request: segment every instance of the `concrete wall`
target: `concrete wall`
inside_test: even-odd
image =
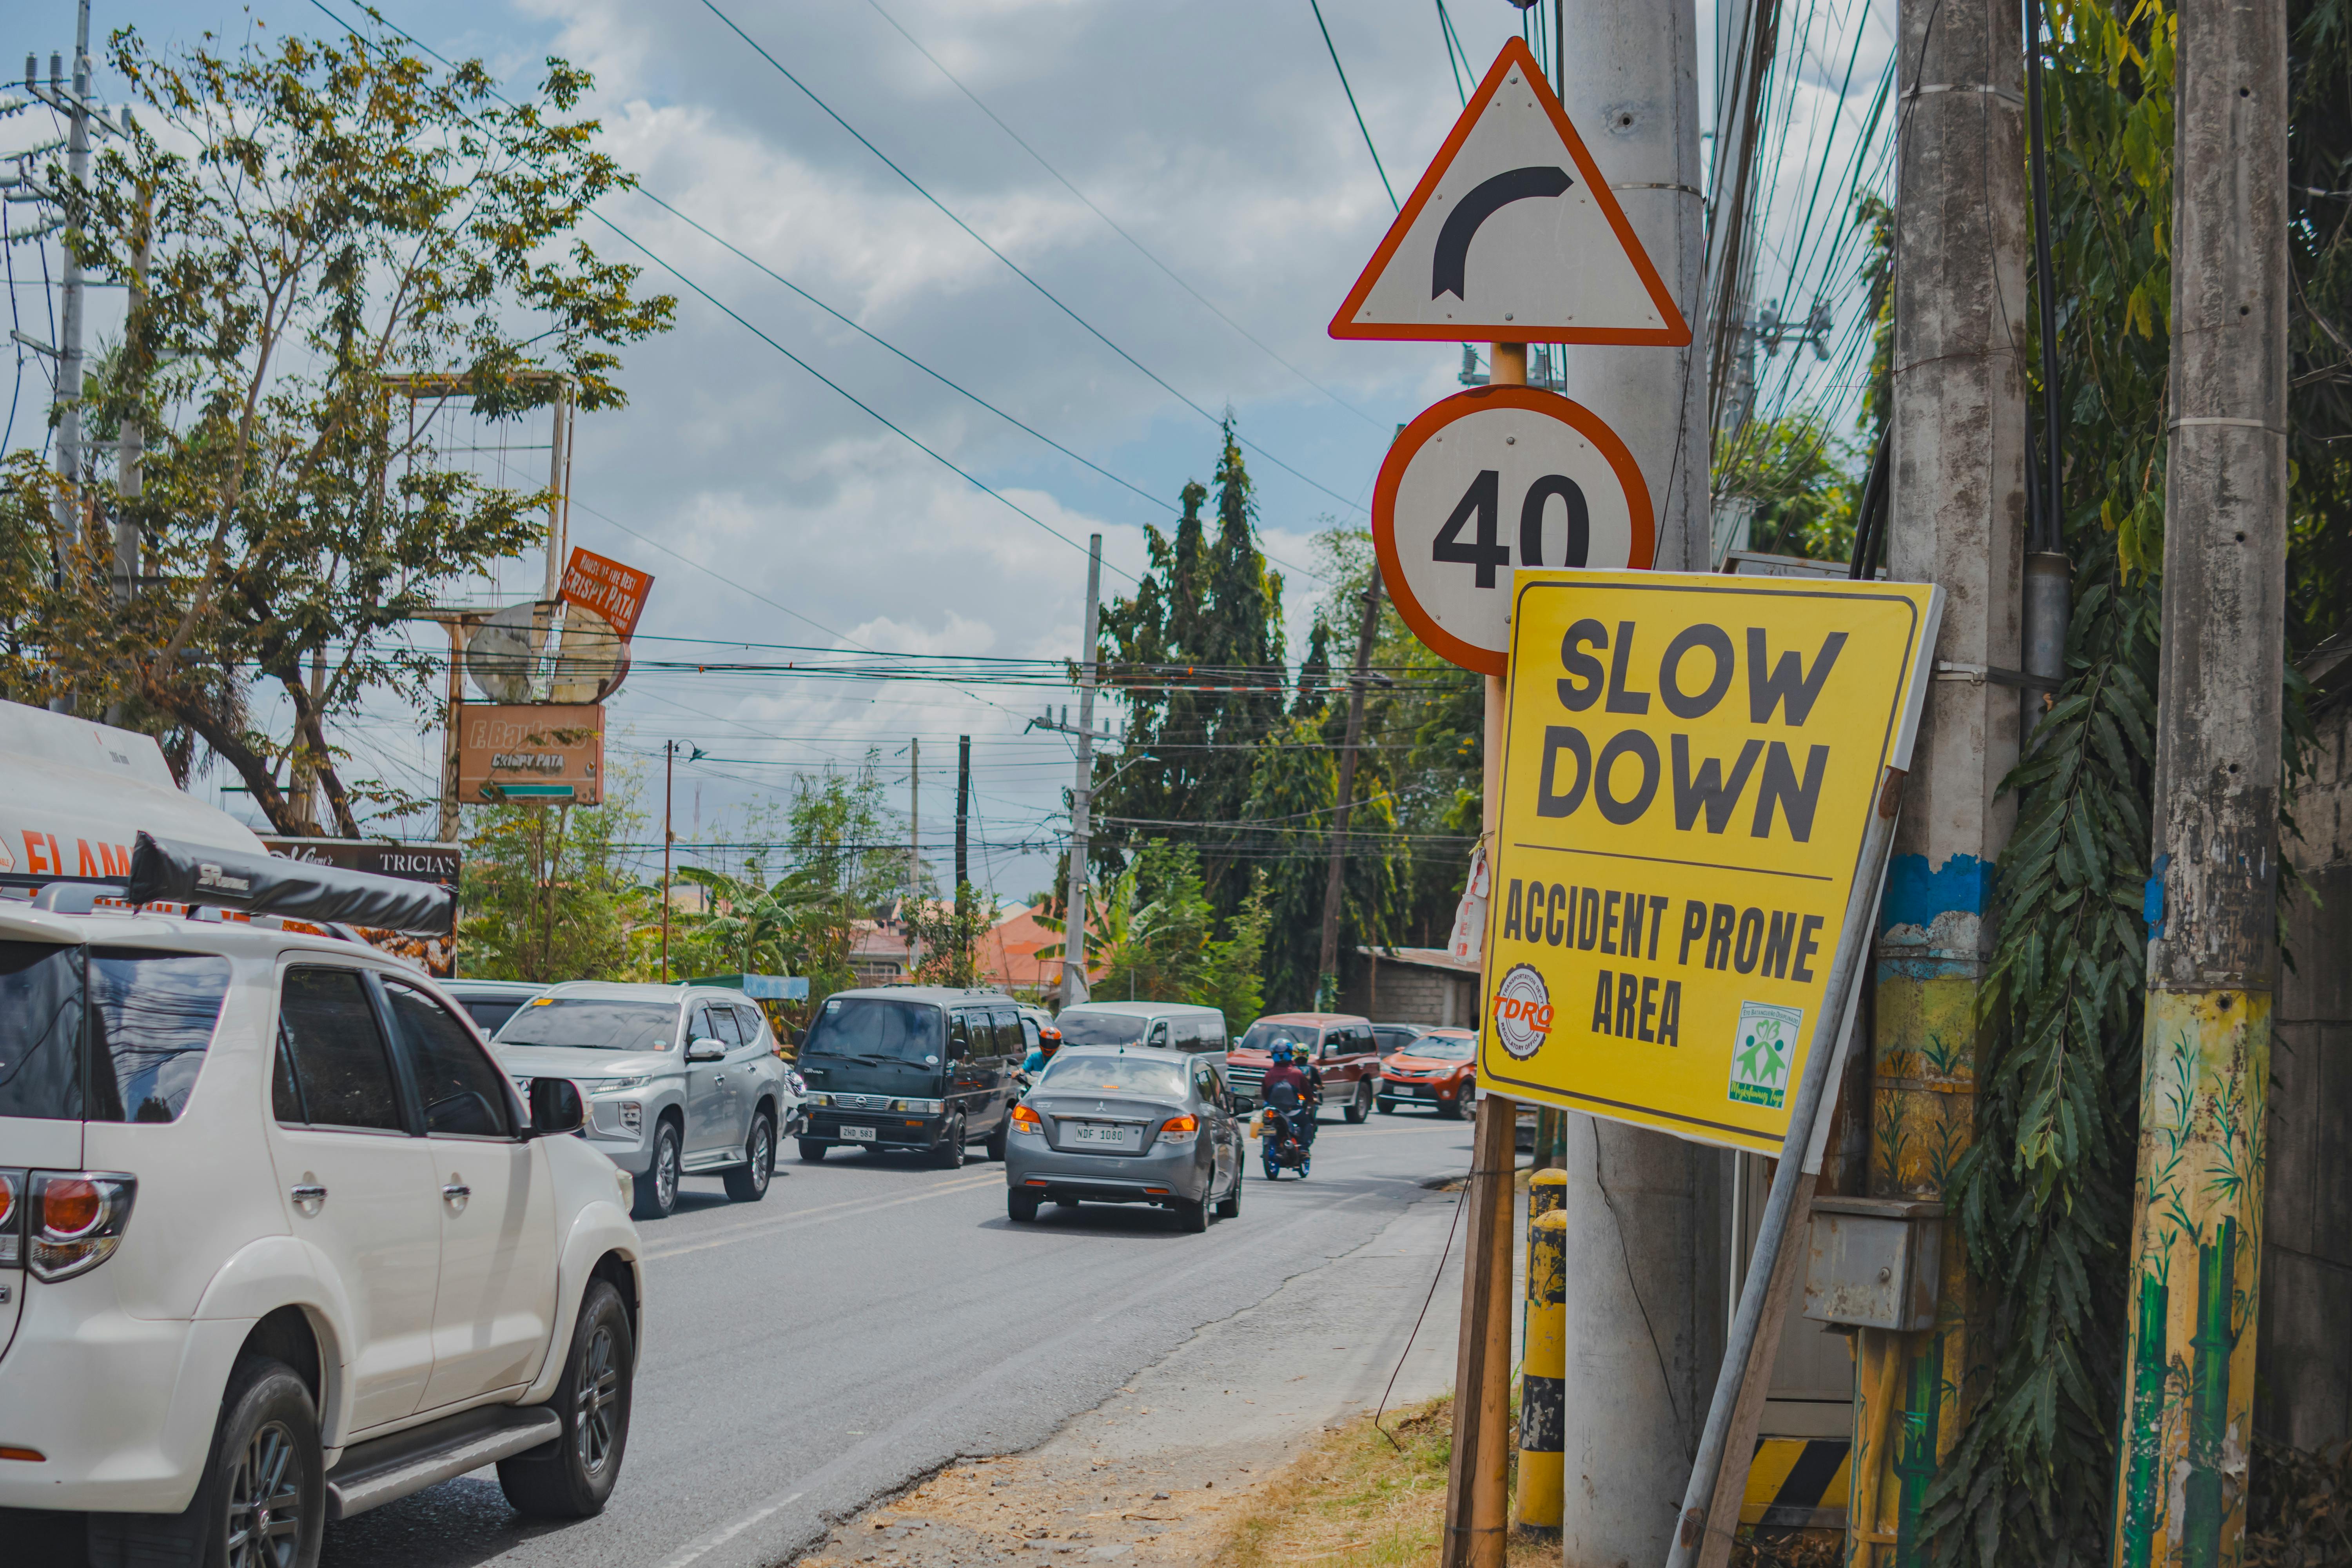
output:
[[[1412,1023],[1431,1026],[1471,1026],[1475,1023],[1478,976],[1387,957],[1375,960],[1360,952],[1343,954],[1339,1011],[1362,1015],[1379,1022]]]
[[[2321,901],[2297,896],[2289,906],[2287,947],[2295,967],[2283,974],[2275,1013],[2255,1409],[2256,1430],[2305,1449],[2352,1436],[2352,693],[2343,693],[2318,714],[2318,777],[2305,782],[2292,808],[2300,837],[2284,847]]]

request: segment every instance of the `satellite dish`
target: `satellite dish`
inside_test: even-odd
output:
[[[499,611],[483,623],[468,640],[465,660],[466,672],[488,700],[499,703],[522,703],[531,700],[531,689],[544,635],[541,605],[525,602]]]
[[[630,645],[606,619],[579,603],[567,603],[550,679],[548,701],[568,704],[600,703],[622,684],[630,666]]]

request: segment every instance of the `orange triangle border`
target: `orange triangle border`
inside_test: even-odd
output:
[[[1687,346],[1694,335],[1584,143],[1522,38],[1508,38],[1329,324],[1328,336],[1345,340],[1472,341]],[[1521,68],[1649,293],[1667,324],[1657,328],[1531,328],[1510,322],[1357,323],[1352,319],[1430,200],[1435,185],[1456,157],[1477,117],[1498,92],[1508,68]]]

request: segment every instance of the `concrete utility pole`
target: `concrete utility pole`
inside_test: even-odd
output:
[[[1353,783],[1362,735],[1370,660],[1377,630],[1381,587],[1379,567],[1374,564],[1369,586],[1360,595],[1364,605],[1350,685],[1345,742],[1339,763],[1337,805],[1323,910],[1318,963],[1318,1007],[1337,1005],[1339,971],[1338,944],[1342,910],[1347,838],[1352,808]]]
[[[1988,911],[1994,864],[2014,825],[2014,803],[1996,792],[2018,756],[2026,487],[2027,212],[2020,10],[1999,0],[1901,0],[1898,26],[1898,98],[1889,578],[1939,583],[1948,595],[1879,919],[1873,1052],[1874,1117],[1868,1196],[1940,1202],[1950,1163],[1973,1143],[1978,1005],[1993,943]],[[1912,1560],[1927,1485],[1958,1435],[1964,1411],[1947,1390],[1965,1386],[1976,1306],[1958,1225],[1945,1225],[1937,1327],[1912,1334],[1864,1329],[1857,1336],[1854,1487],[1849,1553],[1857,1568]]]
[[[665,742],[665,785],[662,891],[661,980],[666,985],[669,980],[669,945],[672,905],[671,899],[672,848],[675,839],[672,819],[675,754],[678,742]]]
[[[968,823],[971,796],[971,736],[959,735],[958,786],[955,833],[955,876],[958,893],[969,882],[968,843]]]
[[[1075,784],[1072,793],[1072,826],[1066,884],[1062,1004],[1065,1007],[1088,999],[1085,972],[1087,868],[1089,841],[1094,696],[1098,677],[1099,596],[1102,536],[1090,534],[1087,599],[1084,618]]]
[[[1705,298],[1705,225],[1696,13],[1692,0],[1591,0],[1576,9],[1580,35],[1572,47],[1562,40],[1554,71],[1559,95],[1695,335],[1686,348],[1579,346],[1554,350],[1564,395],[1601,412],[1626,441],[1660,506],[1655,565],[1660,570],[1708,570],[1710,540],[1709,502],[1708,328]]]
[[[1701,1278],[1714,1249],[1722,1155],[1660,1132],[1564,1111],[1562,1237],[1569,1355],[1563,1369],[1563,1554],[1570,1564],[1664,1562],[1679,1507],[1722,1336],[1719,1310]],[[1577,8],[1578,38],[1559,47],[1556,72],[1560,98],[1695,333],[1686,349],[1577,346],[1559,352],[1564,395],[1600,411],[1625,438],[1661,507],[1654,565],[1662,571],[1706,571],[1711,565],[1709,352],[1696,7],[1689,0],[1593,0]],[[1489,745],[1499,745],[1500,716],[1492,716]]]
[[[2286,21],[2284,5],[2185,0],[2178,11],[2182,71],[2176,89],[2176,186],[2166,542],[2143,1077],[2115,1558],[2119,1568],[2235,1563],[2242,1549],[2254,1378],[2273,988],[2287,492]]]
[[[56,503],[55,538],[62,543],[80,537],[85,510],[82,485],[81,403],[84,383],[83,322],[87,289],[73,245],[61,246],[62,258],[56,389],[58,466],[63,482]],[[91,68],[88,49],[90,18],[90,0],[79,0],[68,109],[68,175],[78,187],[87,180],[89,157]],[[71,695],[52,697],[51,710],[70,713],[75,706]],[[51,96],[58,89],[57,60],[52,55]]]
[[[919,940],[915,933],[914,921],[921,896],[921,864],[919,840],[919,737],[910,737],[910,761],[909,782],[910,795],[908,890],[904,909],[908,940],[908,963],[909,976],[919,961]]]
[[[1507,1550],[1506,1510],[1512,1305],[1514,1176],[1517,1102],[1488,1092],[1478,1099],[1470,1171],[1461,1202],[1466,1206],[1461,1315],[1443,1568],[1503,1568]],[[1482,831],[1490,856],[1499,823],[1507,686],[1502,677],[1487,676],[1485,686]],[[1491,344],[1491,385],[1525,385],[1527,378],[1527,344]]]
[[[138,203],[123,351],[130,395],[124,400],[117,446],[118,473],[118,513],[114,523],[113,599],[118,606],[126,606],[138,591],[142,563],[142,534],[133,512],[143,492],[143,422],[135,400],[143,391],[146,363],[133,362],[139,352],[134,342],[145,302],[152,230],[152,192],[142,187]],[[110,703],[105,721],[118,726],[125,721],[124,705]],[[131,127],[130,110],[121,110],[123,126]]]

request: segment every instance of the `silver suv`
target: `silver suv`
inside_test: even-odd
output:
[[[578,982],[556,985],[517,1011],[491,1041],[499,1061],[525,1092],[537,1076],[561,1077],[580,1084],[589,1104],[588,1141],[635,1178],[635,1215],[639,1219],[665,1218],[675,1208],[681,1174],[722,1173],[730,1198],[745,1203],[763,1198],[772,1172],[778,1138],[799,1131],[802,1105],[760,1009],[737,992],[715,988]]]

